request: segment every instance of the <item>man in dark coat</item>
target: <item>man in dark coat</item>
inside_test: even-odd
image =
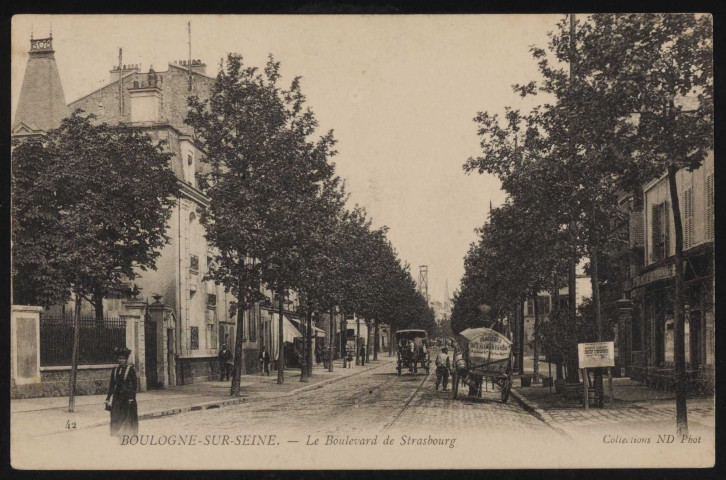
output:
[[[360,362],[361,366],[365,365],[366,359],[366,347],[364,343],[361,343],[359,352],[360,358]]]
[[[231,366],[229,362],[232,358],[232,354],[228,348],[226,344],[222,344],[218,357],[220,368],[220,381],[231,380]]]
[[[115,349],[119,365],[112,370],[107,397],[105,403],[107,410],[110,410],[110,432],[112,436],[133,435],[138,435],[138,413],[136,401],[136,393],[138,384],[134,366],[127,363],[131,351],[123,346]]]
[[[261,351],[258,356],[259,361],[261,365],[261,373],[268,376],[270,375],[269,371],[270,357],[269,353],[267,351],[265,346],[262,346]]]

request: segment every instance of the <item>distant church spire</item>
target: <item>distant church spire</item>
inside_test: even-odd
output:
[[[35,131],[47,131],[58,127],[63,119],[68,115],[68,110],[55,59],[52,43],[52,24],[51,26],[50,37],[41,39],[34,39],[31,34],[29,57],[26,67],[23,81],[13,123],[13,133],[21,123]]]

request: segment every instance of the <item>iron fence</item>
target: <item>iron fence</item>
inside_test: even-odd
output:
[[[98,322],[93,316],[80,317],[78,364],[104,364],[117,362],[113,351],[117,346],[126,346],[126,334],[125,321],[120,319],[107,317]],[[41,366],[62,366],[71,365],[73,343],[74,325],[73,315],[59,316],[50,316],[42,315],[40,321],[40,354]]]

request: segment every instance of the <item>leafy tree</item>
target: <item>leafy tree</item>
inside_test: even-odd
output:
[[[79,109],[46,136],[22,142],[13,150],[13,160],[16,167],[13,183],[15,200],[13,212],[16,280],[16,301],[36,301],[45,306],[66,299],[69,286],[75,296],[75,330],[71,377],[69,410],[73,411],[78,345],[78,326],[82,298],[93,302],[97,321],[103,320],[103,299],[111,293],[130,290],[127,283],[149,268],[154,268],[162,247],[168,242],[167,225],[178,194],[178,182],[171,169],[170,154],[141,130],[125,126],[93,125],[93,115],[85,116]]]
[[[187,123],[194,127],[207,152],[211,171],[206,180],[212,205],[202,220],[207,227],[210,244],[218,249],[217,266],[211,270],[210,277],[235,294],[239,308],[247,308],[260,298],[260,284],[266,284],[279,298],[279,336],[278,383],[284,383],[283,300],[290,290],[299,287],[306,253],[320,223],[307,220],[314,218],[327,184],[333,178],[334,166],[327,160],[335,154],[332,131],[313,141],[309,138],[315,134],[317,122],[311,110],[306,107],[298,76],[286,90],[279,86],[280,64],[270,57],[263,71],[245,66],[240,55],[230,54],[219,70],[216,82],[207,101],[192,98]],[[237,328],[236,366],[241,366],[241,328]],[[241,368],[237,368],[231,394],[237,394]]]
[[[676,174],[681,169],[694,170],[700,166],[713,147],[713,29],[711,16],[688,14],[630,14],[626,15],[593,15],[586,26],[582,48],[591,67],[602,79],[603,89],[615,94],[624,111],[618,126],[621,136],[629,136],[634,144],[624,181],[629,180],[636,190],[645,182],[662,174],[667,173],[675,234],[674,323],[674,360],[677,379],[676,396],[677,427],[679,435],[687,434],[684,313],[683,286],[683,234]],[[684,108],[683,101],[689,97],[695,105]]]

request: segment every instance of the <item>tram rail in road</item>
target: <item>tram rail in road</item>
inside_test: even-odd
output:
[[[402,415],[407,409],[412,401],[417,395],[428,378],[430,374],[430,371],[425,373],[424,377],[420,383],[411,396],[410,396],[401,409],[391,422],[386,425],[382,431],[382,433],[388,432],[391,428],[399,419]]]

